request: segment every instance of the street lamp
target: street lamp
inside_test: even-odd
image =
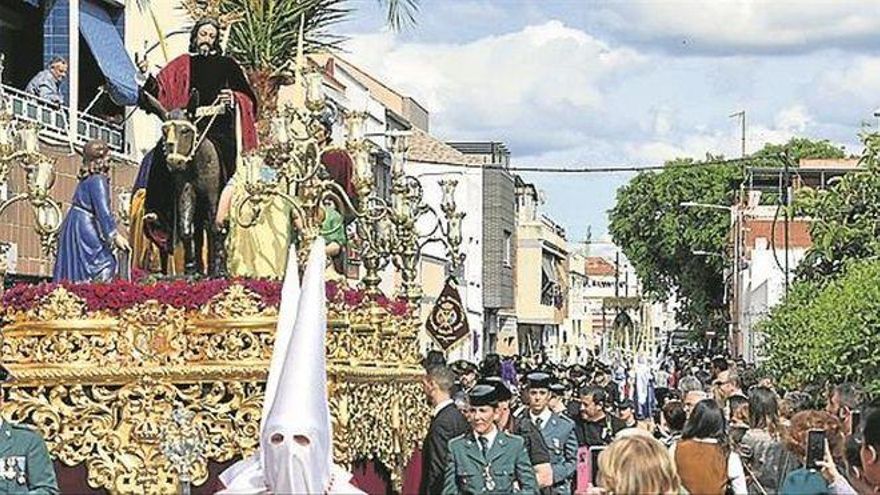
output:
[[[732,261],[733,267],[732,287],[730,292],[733,296],[729,298],[730,305],[729,309],[731,316],[730,320],[729,345],[731,349],[735,352],[739,350],[739,346],[735,345],[737,337],[733,336],[738,333],[739,289],[740,251],[741,229],[737,228],[739,216],[741,209],[733,206],[700,203],[688,201],[686,202],[681,202],[680,206],[712,209],[730,212],[730,228],[733,232],[733,257]],[[693,255],[700,256],[717,257],[724,258],[723,254],[703,251],[692,251]],[[727,284],[725,283],[725,292],[727,292]]]
[[[714,209],[724,210],[729,211],[733,211],[733,207],[731,206],[720,205],[700,203],[696,202],[687,201],[682,203],[681,201],[680,206],[685,207],[694,207]]]

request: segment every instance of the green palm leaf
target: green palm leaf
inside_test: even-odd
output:
[[[223,10],[238,12],[243,15],[243,20],[233,25],[230,35],[228,48],[229,54],[241,63],[248,70],[276,73],[289,64],[296,56],[300,21],[304,18],[304,52],[309,53],[338,48],[344,37],[331,33],[330,28],[345,20],[352,11],[344,6],[346,0],[223,0]]]
[[[416,22],[416,15],[419,9],[419,0],[377,0],[380,4],[384,4],[387,8],[387,21],[390,26],[396,30],[414,26]]]

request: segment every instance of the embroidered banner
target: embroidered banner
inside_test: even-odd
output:
[[[444,351],[448,349],[461,339],[467,337],[469,333],[469,326],[457,287],[451,276],[446,281],[443,289],[425,324],[429,334]]]

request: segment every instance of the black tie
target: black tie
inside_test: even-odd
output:
[[[481,445],[481,449],[484,455],[486,455],[488,448],[489,439],[487,438],[483,436],[479,436],[478,439]]]
[[[535,423],[538,429],[541,429],[543,421],[543,419],[539,417],[538,416],[535,420]]]

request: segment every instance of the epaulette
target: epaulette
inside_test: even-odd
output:
[[[24,423],[19,423],[8,421],[7,420],[7,424],[12,428],[20,429],[33,432],[38,432],[37,428],[33,425]]]
[[[573,425],[575,424],[574,420],[567,416],[566,414],[562,413],[554,413],[558,419],[564,422],[570,423]]]

